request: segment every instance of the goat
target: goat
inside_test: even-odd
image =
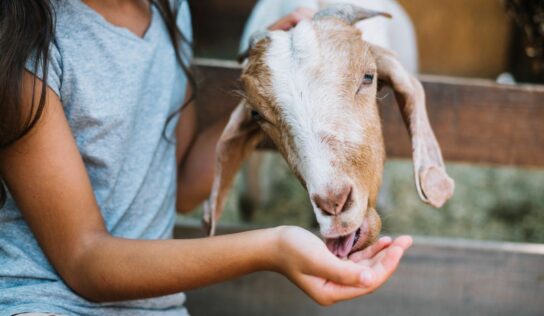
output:
[[[246,24],[240,43],[240,53],[247,53],[250,37],[255,33],[265,30],[277,20],[291,13],[298,14],[299,8],[304,8],[317,11],[340,2],[347,3],[374,10],[391,13],[395,18],[391,20],[383,18],[368,19],[355,23],[355,27],[364,30],[363,39],[368,42],[394,51],[399,61],[410,73],[418,73],[418,53],[415,33],[412,21],[401,5],[395,0],[259,0],[253,10]],[[271,169],[286,168],[282,165],[278,166],[276,162],[278,158],[271,151],[260,151],[251,155],[246,163],[246,168],[242,180],[245,184],[238,193],[238,198],[240,202],[240,213],[245,220],[253,217],[257,209],[271,202],[271,192],[268,188],[273,185],[274,180],[268,177],[263,177],[262,174],[270,173]],[[381,190],[378,200],[382,201],[392,194],[387,190]]]
[[[331,252],[342,258],[373,243],[381,230],[381,220],[375,208],[382,177],[385,153],[377,100],[378,80],[392,87],[412,140],[416,188],[422,201],[439,208],[453,195],[454,183],[446,172],[440,149],[427,117],[423,87],[419,81],[403,68],[391,51],[363,41],[360,29],[353,26],[356,22],[376,16],[389,16],[383,13],[345,4],[327,8],[317,13],[312,21],[303,21],[288,32],[278,31],[259,33],[252,38],[247,59],[242,70],[241,79],[246,96],[232,114],[217,146],[216,172],[210,199],[205,203],[203,221],[209,235],[213,235],[232,181],[243,160],[262,142],[272,142],[285,159],[296,176],[308,192],[320,230]]]

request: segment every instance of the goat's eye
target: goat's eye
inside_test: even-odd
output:
[[[373,83],[374,79],[374,74],[372,73],[366,73],[363,78],[362,84],[365,85],[371,85]]]
[[[374,80],[375,76],[373,72],[369,72],[364,74],[362,81],[356,93],[358,94],[363,90],[361,89],[366,88],[372,85]]]
[[[254,121],[259,122],[263,121],[263,118],[259,112],[255,110],[251,110],[251,117]]]

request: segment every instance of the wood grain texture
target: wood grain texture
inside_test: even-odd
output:
[[[431,76],[421,76],[427,96],[427,104],[430,120],[446,160],[476,163],[544,167],[544,86],[534,85],[519,85],[513,86],[501,85],[485,80],[465,79]],[[199,95],[199,122],[204,126],[232,110],[239,100],[232,91],[236,89],[240,68],[236,63],[201,59],[197,59],[196,64],[201,76]],[[408,136],[391,91],[384,90],[380,93],[382,100],[381,110],[386,148],[389,157],[411,157],[411,148]]]
[[[428,238],[416,238],[414,245],[406,254],[399,269],[387,284],[374,294],[327,308],[320,307],[305,296],[302,292],[280,275],[271,273],[260,273],[188,293],[188,308],[192,315],[220,316],[271,315],[386,315],[390,316],[423,315],[489,315],[495,316],[528,315],[535,316],[544,314],[544,302],[542,295],[544,291],[544,245],[482,242]],[[174,235],[179,238],[193,238],[201,235],[201,229],[196,226],[178,226]],[[220,233],[232,233],[243,229],[232,227],[220,229]]]

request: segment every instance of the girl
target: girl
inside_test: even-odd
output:
[[[330,253],[321,240],[305,230],[294,227],[279,227],[205,239],[171,240],[175,211],[190,210],[208,196],[213,172],[214,148],[225,120],[197,135],[195,131],[195,111],[191,99],[191,75],[189,70],[191,28],[188,4],[181,0],[1,0],[0,5],[0,165],[2,208],[0,212],[0,307],[2,314],[43,313],[93,315],[185,315],[183,291],[215,283],[257,271],[270,270],[283,274],[320,304],[329,304],[367,294],[382,285],[395,270],[403,253],[412,243],[408,236],[393,241],[385,237],[367,250],[352,255],[350,261],[341,261]],[[312,14],[306,10],[299,10],[272,25],[272,29],[286,29]]]

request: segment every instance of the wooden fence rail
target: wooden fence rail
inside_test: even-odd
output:
[[[427,96],[427,104],[430,120],[442,148],[446,160],[463,162],[544,167],[544,86],[532,85],[502,85],[486,80],[460,79],[432,76],[421,76]],[[239,88],[236,83],[240,73],[240,66],[233,62],[201,59],[197,59],[196,64],[200,74],[199,105],[200,124],[205,126],[232,109],[239,100],[232,91]],[[411,157],[411,149],[408,136],[391,92],[383,91],[382,95],[386,96],[381,107],[381,113],[383,121],[383,129],[388,155],[392,157]]]

